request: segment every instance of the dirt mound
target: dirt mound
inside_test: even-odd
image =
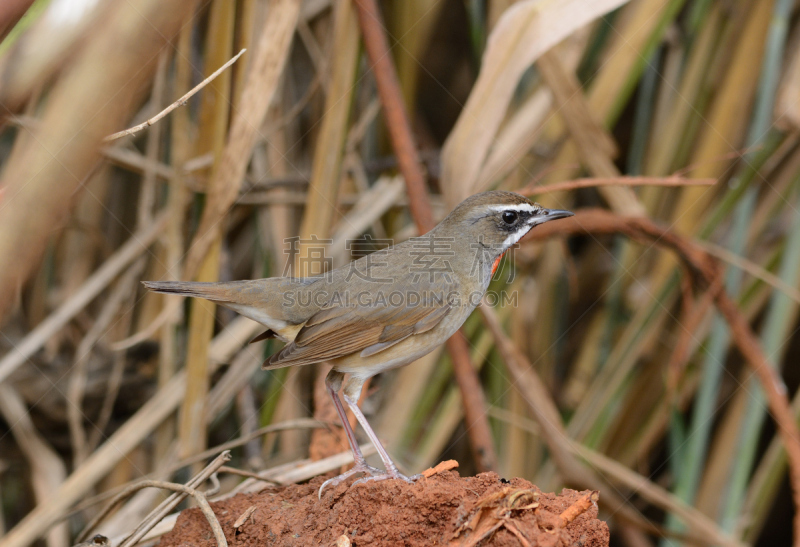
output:
[[[504,480],[492,472],[462,479],[456,471],[447,471],[409,484],[396,480],[364,483],[350,488],[353,479],[325,491],[320,501],[316,494],[325,477],[319,477],[306,484],[269,489],[256,494],[242,494],[212,505],[231,547],[298,546],[426,546],[437,545],[460,546],[608,546],[609,536],[607,524],[597,519],[596,494],[565,489],[560,495],[542,493],[530,483],[521,479]],[[216,547],[216,542],[206,519],[197,508],[181,513],[173,530],[162,538],[160,547]]]

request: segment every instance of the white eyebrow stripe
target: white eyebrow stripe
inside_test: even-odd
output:
[[[520,203],[521,204],[509,205],[492,205],[488,207],[490,210],[499,211],[515,210],[516,211],[523,211],[532,213],[538,211],[538,208],[530,204]]]

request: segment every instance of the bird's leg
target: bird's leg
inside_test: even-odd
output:
[[[325,382],[326,387],[334,403],[336,409],[341,421],[353,455],[355,464],[353,468],[338,476],[324,482],[321,486],[318,494],[320,498],[323,490],[328,486],[334,486],[353,475],[359,473],[367,473],[371,475],[382,475],[382,471],[367,464],[358,444],[353,430],[346,415],[338,394],[342,384],[343,374],[337,371],[331,370],[326,377]]]
[[[382,480],[396,478],[412,483],[422,476],[418,475],[410,477],[401,474],[368,422],[366,418],[358,406],[357,402],[363,385],[363,380],[351,377],[348,381],[343,394],[343,398],[367,434],[370,440],[375,447],[384,464],[386,471],[378,474],[371,473],[371,476],[360,479],[353,485],[371,480]]]

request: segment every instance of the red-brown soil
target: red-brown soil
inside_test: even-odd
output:
[[[460,477],[456,471],[446,471],[410,484],[395,480],[363,483],[351,488],[352,480],[326,490],[319,501],[317,491],[325,477],[318,477],[308,483],[265,490],[256,494],[242,494],[212,505],[231,547],[303,546],[351,545],[355,547],[410,546],[549,546],[570,545],[599,547],[608,545],[609,535],[607,524],[597,519],[597,505],[589,500],[590,492],[564,491],[559,495],[543,493],[524,479],[502,480],[496,473],[484,473],[474,477]],[[180,515],[173,530],[162,538],[160,547],[216,547],[216,542],[206,519],[198,509],[188,509]],[[245,522],[235,530],[237,520]],[[239,519],[248,511],[251,516]]]

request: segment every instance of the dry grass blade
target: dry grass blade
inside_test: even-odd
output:
[[[8,424],[12,424],[11,431],[28,461],[31,468],[33,490],[38,502],[43,502],[52,496],[63,482],[66,476],[66,466],[53,449],[42,437],[34,425],[28,412],[24,402],[18,393],[8,385],[0,384],[0,413]],[[47,532],[46,541],[48,547],[69,547],[69,529],[65,522]]]
[[[168,321],[173,320],[180,314],[183,298],[179,296],[166,298],[167,303],[161,312],[142,330],[124,339],[110,344],[109,347],[112,351],[123,351],[135,346],[153,337]]]
[[[46,319],[33,330],[10,352],[0,360],[0,382],[4,381],[11,373],[35,353],[46,342],[114,280],[132,261],[147,251],[148,246],[159,236],[167,221],[167,214],[161,214],[153,223],[132,235],[126,244],[106,260],[104,264],[84,282],[83,286],[77,291]]]
[[[309,241],[329,238],[334,218],[338,213],[337,206],[342,174],[342,166],[348,131],[348,125],[354,93],[360,49],[357,21],[353,5],[350,0],[343,0],[334,7],[331,35],[332,47],[328,64],[331,68],[330,79],[324,105],[325,114],[320,121],[319,133],[313,150],[312,169],[309,184],[309,190],[298,234],[298,248],[293,258],[295,265],[290,275],[302,277],[317,274],[310,269],[324,266],[312,258],[318,244]],[[331,438],[328,431],[314,430],[311,436],[309,451],[313,458],[321,458],[339,450],[338,441]],[[323,387],[323,378],[320,374],[313,389],[314,418],[325,419],[335,414],[333,403]]]
[[[528,402],[532,400],[537,402],[530,405],[541,429],[541,433],[564,480],[569,481],[580,481],[586,484],[593,482],[587,473],[571,454],[568,446],[570,441],[564,429],[557,409],[540,378],[533,373],[532,367],[526,367],[526,359],[503,332],[497,316],[485,301],[479,308],[488,328],[494,337],[498,349],[517,384],[524,386],[524,393]]]
[[[735,546],[742,547],[744,544],[726,535],[716,524],[713,520],[698,512],[675,496],[652,482],[645,477],[614,460],[576,443],[575,453],[586,460],[596,471],[607,477],[610,481],[630,489],[652,504],[679,515],[689,524],[690,529],[694,531],[696,537],[717,542],[721,545]]]
[[[552,94],[548,88],[543,88],[537,91],[520,106],[510,119],[499,129],[498,134],[475,182],[475,188],[489,188],[496,180],[502,180],[516,167],[521,163],[524,157],[536,144],[538,139],[543,136],[543,122],[551,112],[553,103]]]
[[[177,108],[186,104],[189,98],[198,92],[239,59],[247,50],[243,49],[227,62],[192,89],[159,113],[145,121],[133,127],[110,135],[104,138],[104,142],[109,142],[123,137],[128,135],[132,135],[154,124]]]
[[[209,422],[222,411],[237,394],[241,392],[250,381],[254,373],[258,370],[263,361],[264,349],[263,344],[247,344],[234,358],[225,374],[217,381],[207,396],[203,412],[205,416],[205,421]]]
[[[97,21],[104,17],[108,17],[113,6],[105,5],[85,12],[70,25],[61,25],[58,15],[50,13],[35,4],[28,11],[25,18],[30,17],[31,21],[30,26],[12,40],[3,40],[0,50],[3,54],[0,58],[0,71],[3,84],[0,88],[0,104],[4,104],[3,117],[23,107],[25,101],[36,95],[39,88],[63,67],[64,61],[74,55]],[[32,4],[27,0],[14,0],[2,3],[1,11],[25,4]],[[11,17],[10,12],[5,12],[5,17]],[[19,29],[19,24],[14,30]]]
[[[279,0],[272,3],[266,23],[254,51],[239,106],[233,117],[227,143],[219,166],[210,185],[211,190],[197,231],[197,235],[191,246],[184,270],[184,279],[193,278],[200,266],[201,262],[221,228],[220,222],[238,195],[249,159],[260,127],[276,89],[287,58],[300,7],[300,0]]]
[[[232,491],[217,497],[213,501],[229,498],[239,493],[255,493],[271,487],[273,483],[284,485],[300,482],[337,469],[352,462],[352,454],[349,450],[318,461],[303,460],[298,462],[294,462],[258,473],[259,479],[248,478],[239,485]],[[171,531],[177,520],[178,514],[174,513],[164,518],[154,529],[140,541],[149,541],[159,537]],[[374,447],[370,444],[361,446],[361,450],[366,457],[375,453]],[[116,537],[111,539],[116,543]]]
[[[73,465],[78,465],[84,461],[87,455],[86,451],[89,446],[83,426],[83,402],[84,390],[88,375],[87,366],[93,348],[105,333],[109,326],[116,316],[125,298],[129,297],[143,270],[144,264],[140,259],[118,282],[105,302],[97,319],[81,341],[76,350],[78,356],[72,369],[66,395],[68,403],[67,411],[71,438],[73,444],[74,460]]]
[[[17,22],[21,19],[30,6],[33,4],[33,0],[9,0],[0,7],[0,42],[4,39]]]
[[[770,366],[758,340],[745,318],[721,286],[714,296],[715,304],[727,322],[733,336],[733,340],[743,355],[764,389],[769,407],[788,454],[793,500],[796,508],[794,526],[796,536],[800,538],[800,434],[788,400],[786,387],[778,373]],[[720,271],[718,263],[700,247],[690,241],[674,233],[659,227],[647,219],[639,218],[622,218],[606,211],[594,210],[575,216],[558,226],[559,233],[623,233],[638,240],[651,240],[673,251],[709,286],[714,286]],[[545,228],[534,233],[536,239],[553,235],[553,230]]]
[[[179,373],[168,383],[130,419],[69,476],[56,493],[40,504],[0,541],[2,547],[22,547],[28,545],[43,534],[77,501],[82,498],[91,487],[104,476],[154,428],[177,409],[185,388],[185,376]]]
[[[23,547],[40,537],[67,512],[72,505],[77,501],[160,424],[177,409],[185,393],[186,383],[185,371],[181,371],[174,376],[149,400],[93,453],[87,459],[81,466],[75,469],[54,495],[39,505],[0,541],[1,547]],[[244,318],[233,323],[215,338],[209,350],[210,372],[228,358],[260,329],[258,324]]]
[[[178,416],[178,435],[180,442],[180,456],[185,457],[206,448],[207,426],[204,411],[210,381],[208,371],[208,347],[214,330],[216,303],[203,299],[192,299],[189,319],[185,369],[187,373],[186,393]],[[211,207],[213,196],[219,193],[222,181],[214,176],[218,171],[225,144],[232,98],[232,73],[228,71],[210,85],[211,93],[203,94],[200,113],[200,133],[197,140],[197,154],[202,155],[209,154],[213,160],[210,169],[212,177],[207,188],[208,200],[204,208],[204,213]],[[205,54],[208,70],[230,56],[233,47],[236,7],[235,3],[215,0],[210,4],[209,19],[209,30],[206,37]],[[221,231],[217,231],[210,245],[202,255],[197,270],[190,276],[201,282],[215,282],[219,280],[222,243]]]
[[[503,14],[489,38],[480,73],[461,114],[442,151],[442,178],[445,197],[450,208],[475,191],[475,183],[522,74],[545,52],[580,27],[625,3],[625,0],[607,0],[597,1],[571,0],[545,3],[527,0],[513,5]]]
[[[220,525],[204,494],[193,488],[188,486],[164,481],[152,480],[145,480],[133,485],[128,491],[122,492],[126,497],[144,488],[157,488],[169,490],[180,494],[192,496],[199,506],[202,512],[207,519],[217,542],[218,547],[227,547],[227,541]],[[135,545],[134,536],[122,544],[126,546]],[[159,522],[156,521],[143,528],[145,533]]]
[[[314,237],[322,239],[329,237],[336,210],[341,176],[341,169],[348,129],[347,124],[350,113],[356,75],[359,47],[357,22],[352,2],[345,0],[335,7],[332,35],[335,54],[330,62],[332,67],[330,87],[324,106],[325,115],[322,119],[317,142],[313,152],[312,172],[309,182],[309,191],[299,233],[300,241]],[[307,257],[307,251],[302,244],[298,252],[298,259]],[[295,275],[304,276],[309,272],[297,271]]]
[[[610,506],[625,512],[627,518],[638,519],[638,514],[629,510],[628,501],[621,498],[616,489],[610,488],[594,472],[600,472],[600,476],[608,475],[619,480],[623,480],[648,500],[671,511],[680,513],[697,533],[704,534],[720,545],[741,547],[741,544],[726,535],[709,519],[687,507],[673,496],[636,473],[623,468],[618,464],[611,472],[596,463],[594,459],[587,458],[594,470],[590,471],[577,460],[575,454],[587,455],[587,451],[579,443],[572,441],[564,430],[557,410],[545,387],[530,365],[504,333],[494,313],[487,304],[483,304],[480,309],[487,324],[495,339],[506,364],[534,414],[538,431],[544,438],[565,481],[579,484],[583,487],[601,490]],[[636,477],[635,482],[629,479]],[[601,461],[599,454],[597,460]]]
[[[376,2],[372,0],[354,0],[357,7],[357,11],[366,49],[377,86],[393,147],[407,186],[411,212],[421,234],[435,226],[427,195],[424,174],[403,98],[396,70],[391,56],[382,18]]]
[[[330,247],[330,251],[335,263],[339,264],[344,256],[347,242],[357,238],[375,222],[381,218],[390,208],[395,206],[398,200],[403,196],[405,187],[402,180],[398,177],[392,178],[379,178],[368,191],[364,192],[353,208],[338,224],[338,228],[333,232]]]
[[[577,189],[607,186],[647,186],[670,187],[693,186],[709,186],[717,183],[716,179],[690,179],[676,176],[664,177],[613,176],[605,178],[601,177],[584,178],[543,185],[538,185],[535,181],[517,192],[527,196],[535,196],[548,193],[574,190]]]
[[[791,44],[786,48],[792,52],[787,55],[789,65],[783,76],[776,100],[774,116],[776,125],[784,131],[800,128],[800,106],[795,99],[800,93],[800,40],[800,35],[796,31]]]
[[[758,72],[763,54],[764,42],[771,16],[771,2],[754,2],[746,24],[732,54],[736,60],[730,64],[712,108],[707,117],[704,131],[689,163],[699,166],[693,174],[699,178],[711,177],[716,178],[724,174],[729,167],[729,161],[720,161],[732,148],[740,146],[745,134],[748,116],[742,114],[751,110],[758,80],[752,76]],[[683,190],[680,200],[675,209],[677,230],[685,235],[694,232],[713,194],[706,188],[688,188]]]
[[[124,544],[133,545],[160,521],[169,511],[173,509],[186,497],[187,493],[175,493],[165,500],[155,509],[151,513],[140,526],[136,528],[120,546]],[[75,541],[81,541],[88,537],[92,530],[108,515],[112,512],[117,505],[137,491],[144,487],[141,481],[126,488],[112,499],[101,512],[94,517],[86,526],[77,537]],[[224,465],[230,460],[230,453],[226,450],[211,462],[185,485],[191,488],[198,488]]]
[[[559,115],[565,122],[582,162],[593,175],[600,177],[613,177],[621,175],[613,161],[617,151],[616,143],[593,113],[585,99],[576,75],[565,69],[556,51],[549,51],[538,59],[537,66],[545,82],[551,90]],[[619,187],[598,186],[598,191],[617,213],[636,216],[645,214],[645,210],[631,189],[623,186]]]
[[[462,198],[487,189],[512,190],[556,208],[599,207],[532,229],[518,250],[501,261],[487,293],[498,307],[477,312],[451,341],[409,366],[380,374],[359,403],[403,472],[418,472],[453,457],[466,473],[493,466],[502,477],[528,479],[544,493],[566,486],[600,492],[613,544],[800,544],[800,396],[792,367],[799,357],[800,170],[800,6],[796,0],[470,0],[465,2],[352,0],[39,0],[0,43],[0,231],[0,407],[2,486],[0,547],[65,546],[64,524],[83,525],[116,495],[140,480],[183,482],[225,449],[235,448],[232,463],[217,469],[222,485],[258,489],[344,465],[350,456],[310,463],[346,448],[316,366],[261,372],[258,365],[280,342],[247,343],[264,329],[223,306],[143,291],[135,280],[230,281],[316,273],[429,230]],[[122,502],[92,533],[111,537],[142,522],[168,493],[147,487]],[[242,521],[239,538],[252,532],[262,510],[247,517],[248,500],[225,518]],[[528,529],[509,521],[501,538],[526,545]],[[0,37],[13,8],[30,0],[0,0]],[[162,519],[146,536],[155,537],[175,522],[175,513]]]
[[[740,256],[721,246],[708,242],[701,241],[696,243],[702,247],[710,254],[746,272],[750,275],[763,281],[774,288],[780,291],[796,302],[800,302],[800,290],[788,284],[777,276],[752,261]]]
[[[0,210],[0,262],[5,265],[0,271],[0,325],[18,302],[18,292],[40,260],[51,235],[63,225],[86,177],[95,169],[99,158],[100,140],[131,116],[131,110],[146,87],[142,85],[154,72],[160,48],[177,30],[194,3],[189,0],[139,0],[113,5],[112,13],[104,23],[85,36],[86,41],[70,70],[49,92],[41,117],[41,129],[30,130],[29,137],[20,142],[6,162],[0,183],[8,192]],[[130,42],[141,44],[133,53],[129,46]],[[98,71],[97,66],[105,66],[107,70]]]
[[[152,163],[143,155],[135,151],[119,146],[110,146],[102,149],[103,156],[111,163],[135,172],[143,173],[149,169],[158,177],[167,180],[175,176],[175,169],[162,163]]]
[[[331,428],[340,425],[315,420],[310,418],[301,418],[293,420],[289,420],[260,428],[239,438],[208,449],[183,460],[171,459],[168,464],[143,478],[153,478],[177,471],[180,469],[195,463],[207,461],[210,457],[244,445],[251,441],[269,433],[288,431],[298,429]],[[84,499],[71,510],[69,515],[85,510],[112,497],[119,490],[111,490],[99,495]]]
[[[375,0],[355,0],[358,7],[358,13],[367,52],[370,59],[387,121],[394,149],[405,180],[411,213],[419,233],[424,233],[433,228],[433,215],[415,142],[390,53],[382,19]],[[447,348],[452,358],[455,375],[463,400],[466,425],[474,456],[479,470],[486,471],[494,469],[497,464],[497,458],[487,418],[485,395],[470,360],[470,354],[466,339],[462,333],[457,333],[447,341]]]

